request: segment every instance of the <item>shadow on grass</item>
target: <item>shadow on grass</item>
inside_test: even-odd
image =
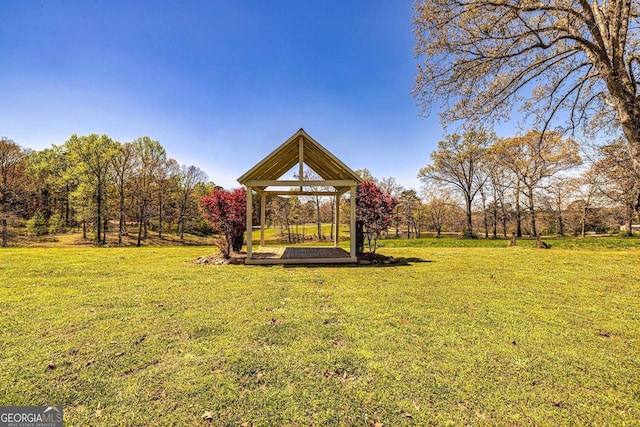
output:
[[[396,258],[395,262],[386,264],[387,263],[381,263],[361,264],[362,263],[345,264],[281,264],[283,268],[328,268],[326,267],[335,268],[378,268],[401,267],[409,267],[416,263],[428,263],[435,262],[432,260],[427,260],[415,257],[410,257],[408,258]],[[264,267],[277,266],[278,264],[273,265],[261,265]]]

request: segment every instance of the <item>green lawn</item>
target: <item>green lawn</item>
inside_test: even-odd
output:
[[[64,405],[66,424],[78,426],[189,425],[239,426],[368,425],[401,426],[450,425],[637,425],[640,415],[640,249],[634,244],[600,243],[592,247],[564,244],[568,249],[537,250],[523,245],[508,249],[504,241],[497,247],[457,247],[440,242],[438,247],[383,247],[381,253],[410,259],[410,266],[320,267],[201,266],[188,262],[214,250],[208,247],[78,248],[8,248],[0,251],[0,405]]]

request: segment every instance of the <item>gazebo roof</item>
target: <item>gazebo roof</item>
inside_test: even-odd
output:
[[[304,186],[332,186],[338,190],[360,183],[362,179],[352,170],[310,136],[301,128],[282,144],[238,179],[239,184],[253,187],[257,189],[263,189],[270,186],[297,186],[304,182]],[[318,174],[324,181],[278,181],[284,174],[293,168],[297,164],[305,164]]]

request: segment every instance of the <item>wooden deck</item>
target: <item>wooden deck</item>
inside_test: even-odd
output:
[[[328,247],[255,247],[252,253],[252,258],[245,261],[246,264],[327,264],[350,263],[356,263],[358,258],[351,258],[349,253],[342,248]]]

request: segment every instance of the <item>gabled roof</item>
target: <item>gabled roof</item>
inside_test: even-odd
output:
[[[301,162],[310,167],[325,181],[351,181],[354,185],[363,181],[357,174],[310,136],[301,128],[282,144],[238,179],[239,184],[246,185],[250,182],[263,181],[276,181],[297,164]],[[336,184],[336,188],[341,187]]]

